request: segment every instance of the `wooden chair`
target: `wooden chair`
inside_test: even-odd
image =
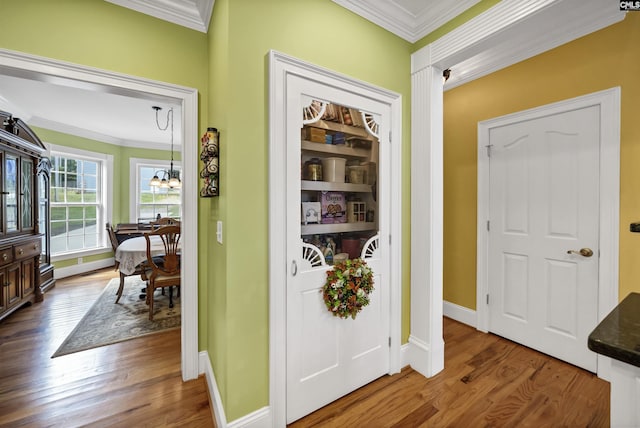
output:
[[[146,260],[143,265],[137,267],[134,273],[129,275],[120,272],[120,284],[116,293],[117,297],[115,303],[118,303],[122,295],[124,287],[124,278],[127,276],[140,275],[143,281],[147,281],[145,268]],[[115,253],[117,248],[121,242],[118,238],[113,227],[110,223],[106,223],[106,227],[110,242],[115,256]],[[119,263],[114,257],[114,270],[119,270]],[[142,290],[144,293],[145,289]]]
[[[179,246],[181,234],[181,228],[177,225],[165,225],[144,235],[147,243],[147,256],[146,275],[148,279],[146,295],[147,304],[149,305],[149,319],[153,320],[154,291],[158,288],[162,288],[169,287],[169,294],[170,302],[169,307],[173,307],[173,286],[180,287],[181,277]],[[152,256],[151,249],[151,238],[158,235],[162,241],[164,248],[164,254],[161,256]]]
[[[153,231],[163,226],[171,225],[175,225],[180,226],[180,221],[170,217],[162,217],[154,221],[149,222]]]
[[[118,240],[112,225],[110,223],[106,223],[106,227],[107,233],[115,256],[115,254],[116,250],[119,244]],[[119,266],[119,262],[115,260],[115,270],[117,270]]]

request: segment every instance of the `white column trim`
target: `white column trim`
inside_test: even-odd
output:
[[[183,234],[183,241],[182,302],[185,308],[182,312],[181,347],[182,376],[184,380],[195,379],[198,375],[198,236],[197,232],[198,218],[198,153],[199,143],[198,129],[197,90],[168,83],[151,80],[109,71],[4,49],[0,49],[0,73],[13,75],[36,80],[47,80],[91,90],[111,92],[136,97],[152,97],[181,103],[183,130],[181,150],[184,167],[182,201],[184,209]]]
[[[412,74],[412,134],[411,157],[412,161],[411,176],[412,185],[411,190],[411,323],[409,363],[415,370],[428,377],[433,376],[444,368],[444,343],[442,335],[443,298],[442,300],[443,198],[442,100],[443,87],[442,70],[428,66]],[[431,94],[431,100],[421,95],[426,93]]]

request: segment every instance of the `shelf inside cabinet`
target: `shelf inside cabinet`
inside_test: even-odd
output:
[[[323,224],[313,224],[301,225],[301,235],[321,234],[334,233],[351,232],[372,230],[376,229],[376,222],[358,222],[356,223]]]
[[[301,145],[302,150],[314,153],[335,155],[352,158],[367,159],[370,157],[370,150],[362,148],[355,148],[342,145],[335,145],[312,142],[306,140],[302,140]]]
[[[341,132],[355,136],[361,139],[370,141],[374,141],[374,137],[369,134],[364,128],[347,125],[330,121],[318,120],[319,121],[306,125],[308,126],[337,132]]]
[[[360,193],[367,193],[371,192],[371,185],[365,184],[342,183],[321,181],[315,181],[301,180],[301,189],[309,191],[338,191]]]

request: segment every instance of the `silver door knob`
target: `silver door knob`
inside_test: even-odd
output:
[[[590,257],[593,255],[593,251],[589,248],[583,248],[579,250],[569,250],[568,249],[567,254],[575,254],[580,255],[584,257]]]

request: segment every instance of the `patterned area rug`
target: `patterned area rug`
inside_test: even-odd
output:
[[[180,299],[176,297],[174,288],[174,308],[169,308],[169,291],[167,287],[165,296],[161,295],[161,291],[156,289],[154,304],[154,321],[148,320],[149,310],[144,299],[139,299],[140,292],[146,285],[139,276],[125,277],[125,284],[123,294],[118,304],[114,304],[119,283],[119,278],[112,279],[92,306],[54,354],[52,358],[123,341],[180,327],[181,320]]]

